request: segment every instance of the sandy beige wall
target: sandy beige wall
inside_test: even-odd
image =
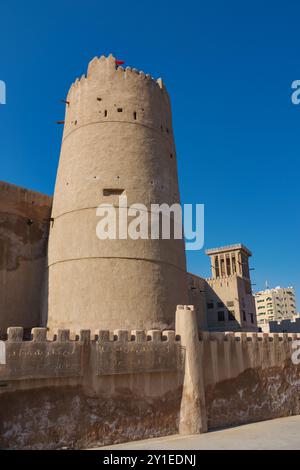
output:
[[[49,221],[52,199],[48,196],[7,183],[0,182],[0,335],[5,333],[7,328],[12,325],[18,325],[29,329],[39,325],[42,307],[42,296],[47,294],[44,288],[47,265],[46,259]]]
[[[115,332],[99,331],[96,338],[89,339],[89,332],[80,332],[77,340],[68,340],[69,332],[60,330],[54,340],[46,341],[46,329],[34,329],[32,342],[22,342],[22,330],[13,329],[9,331],[9,339],[6,343],[7,365],[0,367],[0,448],[60,448],[64,446],[71,448],[86,447],[95,444],[99,445],[177,433],[182,389],[182,369],[183,358],[180,343],[175,337],[174,332],[148,331],[120,331]]]
[[[205,391],[205,399],[208,423],[209,428],[242,424],[296,414],[300,414],[300,407],[299,403],[300,389],[299,379],[300,367],[292,363],[293,341],[297,339],[297,335],[280,334],[230,333],[203,333],[200,341],[201,359]]]
[[[176,151],[172,126],[170,102],[168,94],[162,82],[131,68],[116,68],[115,59],[111,56],[94,59],[89,65],[87,74],[73,84],[68,93],[63,137],[55,189],[52,216],[54,220],[50,230],[49,243],[49,309],[48,326],[53,330],[58,327],[89,328],[145,328],[174,328],[174,314],[177,303],[187,303],[187,286],[184,244],[183,239],[123,239],[117,236],[115,240],[97,238],[96,228],[101,218],[95,212],[100,204],[112,204],[116,209],[117,217],[124,209],[120,210],[119,194],[127,197],[128,207],[132,204],[142,204],[149,223],[152,208],[151,204],[171,204],[180,202],[177,171]],[[128,217],[128,225],[135,217]]]
[[[32,341],[22,341],[23,330],[14,328],[9,330],[8,339],[5,343],[7,364],[0,367],[0,446],[6,448],[60,448],[64,446],[76,448],[106,444],[177,433],[191,434],[219,427],[252,422],[300,413],[299,402],[299,366],[292,365],[293,340],[300,340],[296,335],[273,335],[246,333],[202,333],[198,339],[197,321],[192,308],[186,306],[176,310],[176,337],[174,331],[119,330],[112,332],[101,330],[95,335],[86,330],[77,333],[77,338],[71,339],[69,330],[58,330],[54,338],[47,336],[47,329],[33,329]]]

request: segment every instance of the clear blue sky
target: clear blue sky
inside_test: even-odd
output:
[[[58,100],[65,97],[69,86],[75,78],[85,73],[88,62],[96,55],[112,53],[130,65],[156,77],[162,76],[170,93],[173,107],[173,120],[177,147],[182,203],[204,203],[206,208],[205,248],[240,242],[246,244],[253,252],[252,265],[255,269],[252,274],[256,289],[263,289],[266,278],[270,285],[294,285],[300,299],[299,252],[299,186],[300,106],[291,105],[291,82],[300,78],[300,4],[298,0],[280,1],[183,1],[132,1],[70,0],[32,1],[1,0],[0,9],[0,79],[7,83],[7,106],[0,106],[0,131],[1,179],[49,194],[53,192],[62,128],[54,122],[64,117],[64,107]],[[188,269],[203,276],[209,276],[209,259],[201,252],[188,252]]]

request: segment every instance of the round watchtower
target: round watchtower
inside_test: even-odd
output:
[[[72,85],[67,98],[65,122],[53,204],[49,243],[49,287],[48,328],[94,329],[141,328],[170,328],[174,323],[176,304],[187,304],[186,264],[183,240],[120,239],[112,240],[99,240],[96,235],[96,227],[99,219],[96,215],[97,206],[104,203],[113,204],[118,212],[119,195],[127,196],[128,204],[143,203],[150,212],[151,204],[171,204],[180,202],[178,186],[176,154],[172,128],[169,96],[161,80],[154,81],[150,76],[131,68],[116,67],[115,57],[111,56],[92,59],[86,75]]]

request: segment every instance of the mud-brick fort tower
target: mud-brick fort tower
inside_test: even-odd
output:
[[[99,220],[96,215],[96,208],[103,203],[113,204],[118,209],[119,195],[127,195],[128,205],[141,202],[150,210],[150,204],[171,204],[180,202],[177,172],[176,153],[173,134],[169,96],[162,82],[134,69],[118,67],[113,56],[92,59],[86,75],[72,85],[67,97],[65,122],[51,218],[48,259],[49,269],[48,326],[51,330],[58,328],[103,328],[112,330],[116,328],[174,328],[174,314],[177,304],[187,304],[186,262],[183,240],[145,240],[117,239],[99,240],[96,235],[96,226]]]

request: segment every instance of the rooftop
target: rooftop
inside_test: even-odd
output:
[[[268,288],[264,290],[259,291],[254,294],[256,296],[265,295],[269,293],[276,292],[281,289],[284,290],[289,290],[294,291],[294,288],[292,286],[286,287],[277,286],[274,288]]]
[[[244,245],[240,243],[238,244],[236,244],[224,246],[216,248],[213,248],[205,250],[205,254],[210,255],[218,253],[230,252],[231,251],[241,250],[248,254],[250,256],[252,256],[252,254],[250,250]]]

